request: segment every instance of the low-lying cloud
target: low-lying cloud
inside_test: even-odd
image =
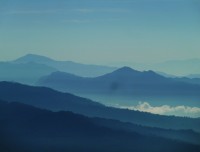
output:
[[[175,107],[167,105],[157,106],[153,106],[147,102],[138,102],[140,103],[136,106],[123,106],[120,108],[126,108],[132,110],[136,110],[146,112],[155,113],[153,114],[170,115],[180,116],[191,117],[200,117],[200,108],[198,107],[191,107],[182,105],[178,106],[173,106]]]

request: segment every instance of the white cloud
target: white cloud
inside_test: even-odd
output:
[[[42,10],[26,10],[22,9],[18,10],[8,10],[0,13],[2,13],[6,15],[29,15],[46,14],[57,14],[74,13],[79,13],[83,14],[90,13],[129,13],[132,11],[128,9],[114,8],[98,8],[100,9],[94,8],[95,9],[91,8],[77,8],[73,9],[58,9]]]
[[[26,14],[31,15],[36,15],[40,14],[38,15],[43,14],[52,14],[62,11],[60,10],[12,10],[4,12],[4,14],[11,15],[25,15],[23,14],[28,15]]]
[[[87,23],[94,22],[92,20],[88,20],[74,19],[69,19],[67,20],[63,20],[64,23],[77,23],[75,24]]]
[[[102,22],[113,22],[120,21],[120,19],[116,18],[110,18],[106,19],[70,19],[62,20],[63,23],[71,23],[78,24],[87,23]]]
[[[93,9],[81,8],[79,9],[74,9],[71,11],[82,13],[92,13],[96,11]]]
[[[77,9],[73,9],[70,11],[81,13],[129,13],[132,11],[130,9],[126,9],[116,8],[102,8],[96,9],[98,8],[93,9],[87,8],[81,8]]]
[[[147,102],[138,102],[140,103],[136,106],[119,106],[122,108],[126,108],[132,110],[136,110],[146,112],[155,113],[153,114],[170,115],[182,116],[191,117],[200,117],[200,108],[198,107],[192,107],[181,105],[182,106],[177,106],[173,107],[168,105],[157,106],[153,106],[151,105]]]

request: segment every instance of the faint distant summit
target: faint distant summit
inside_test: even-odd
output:
[[[54,60],[44,56],[32,54],[28,54],[26,55],[21,57],[13,61],[19,63],[36,62],[50,62],[54,61]]]
[[[125,66],[123,67],[118,69],[114,72],[140,72],[138,71],[133,69],[127,66]]]
[[[125,66],[123,67],[118,69],[111,73],[103,75],[102,77],[108,77],[113,78],[113,77],[121,79],[121,78],[123,79],[127,79],[126,81],[130,80],[137,77],[137,78],[141,79],[146,78],[148,79],[153,78],[157,79],[155,78],[162,78],[164,77],[160,75],[155,72],[150,70],[148,71],[138,71],[129,67]]]
[[[69,73],[74,74],[79,76],[88,77],[94,77],[102,75],[113,71],[117,69],[116,67],[103,66],[99,65],[91,65],[79,63],[71,61],[58,61],[44,56],[32,54],[28,54],[26,55],[21,57],[13,61],[13,63],[36,63],[43,64],[56,69],[56,71],[60,71]]]
[[[125,66],[123,67],[118,69],[111,73],[114,74],[118,74],[129,75],[132,74],[130,75],[134,74],[141,73],[141,72],[133,69],[127,66]]]

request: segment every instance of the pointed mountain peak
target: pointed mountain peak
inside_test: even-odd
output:
[[[107,74],[106,74],[103,76],[101,77],[107,78],[109,77],[110,79],[115,78],[125,79],[129,79],[130,77],[134,77],[140,75],[141,73],[142,72],[133,69],[129,67],[125,66],[125,67],[120,68],[111,73]]]
[[[126,66],[125,66],[121,68],[120,68],[113,72],[118,73],[123,73],[127,74],[134,73],[140,73],[140,71],[138,71]]]
[[[150,70],[148,71],[138,71],[126,66],[121,68],[120,68],[113,72],[108,74],[104,75],[104,77],[115,78],[123,79],[126,80],[126,79],[129,80],[135,78],[133,79],[137,78],[140,79],[138,78],[145,79],[162,79],[165,77],[161,76],[155,72]]]
[[[119,69],[124,70],[133,70],[133,69],[127,66],[123,66],[125,67],[122,67]]]

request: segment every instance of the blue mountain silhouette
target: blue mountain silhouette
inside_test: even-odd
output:
[[[123,109],[119,109],[111,107],[107,107],[91,100],[75,96],[71,94],[67,93],[62,93],[48,88],[42,87],[36,87],[24,85],[16,83],[6,82],[0,82],[0,99],[11,102],[16,101],[34,106],[45,109],[56,111],[64,110],[65,111],[70,111],[92,117],[97,117],[113,119],[119,120],[125,122],[130,122],[147,126],[176,129],[192,129],[200,132],[200,119],[196,118],[196,119],[185,118],[181,117],[168,116],[164,116],[141,112],[137,111]]]
[[[92,78],[85,78],[78,76],[72,75],[68,73],[58,72],[53,73],[47,76],[43,77],[38,81],[37,85],[45,86],[53,88],[57,90],[79,94],[97,94],[102,96],[105,95],[112,95],[110,96],[121,95],[142,98],[154,99],[157,98],[163,99],[184,100],[188,101],[193,100],[200,100],[200,85],[194,83],[183,81],[183,79],[171,78],[167,78],[156,73],[152,71],[137,71],[128,67],[124,67],[119,69],[118,69],[113,72],[98,77]]]
[[[114,129],[113,126],[108,127],[103,123],[114,120],[107,120],[95,118],[90,118],[80,115],[69,112],[53,112],[46,110],[39,109],[31,106],[14,102],[15,103],[9,103],[0,101],[0,121],[1,119],[0,132],[1,137],[0,140],[0,151],[19,151],[23,152],[30,151],[34,152],[39,151],[59,151],[57,152],[72,151],[78,152],[87,151],[96,151],[98,152],[103,151],[107,152],[108,151],[118,152],[125,151],[147,152],[152,151],[161,151],[165,152],[169,151],[174,152],[179,151],[183,152],[188,151],[195,152],[200,150],[200,146],[176,140],[173,140],[161,137],[146,133],[141,134],[137,132],[128,130],[120,129]],[[140,128],[145,132],[145,128]]]
[[[26,63],[33,62],[47,65],[48,66],[52,67],[58,70],[58,71],[62,71],[78,75],[86,77],[92,77],[102,75],[115,70],[116,69],[115,67],[103,66],[99,65],[95,65],[83,64],[70,61],[58,61],[48,58],[47,57],[33,54],[28,54],[24,56],[19,58],[12,62],[17,63]]]

